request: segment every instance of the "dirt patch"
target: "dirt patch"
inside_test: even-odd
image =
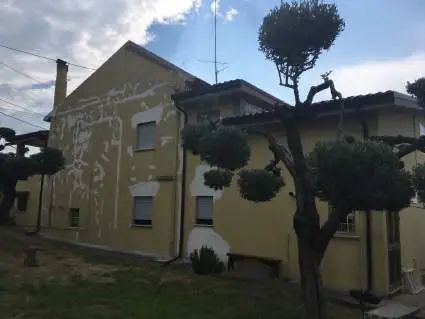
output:
[[[11,238],[3,236],[0,242],[0,270],[13,274],[13,277],[20,282],[29,282],[48,281],[65,282],[83,280],[98,282],[114,282],[113,273],[119,270],[123,270],[123,267],[105,264],[88,262],[83,258],[68,251],[58,251],[45,245],[41,246],[31,239]],[[38,248],[37,257],[38,263],[38,267],[28,267],[24,265],[25,249],[30,245]]]

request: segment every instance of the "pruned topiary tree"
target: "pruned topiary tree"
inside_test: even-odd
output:
[[[215,168],[204,175],[206,185],[217,189],[229,186],[231,178],[237,174],[240,193],[243,198],[255,202],[269,201],[274,198],[285,184],[281,175],[279,164],[283,164],[291,177],[295,188],[296,209],[293,219],[293,226],[297,236],[299,265],[304,302],[304,318],[317,319],[326,317],[320,270],[320,265],[329,243],[343,220],[352,210],[398,210],[408,206],[414,191],[411,175],[400,165],[400,158],[416,150],[421,150],[425,144],[423,139],[410,138],[409,142],[398,143],[391,137],[375,138],[365,141],[357,141],[352,138],[342,138],[341,134],[337,134],[336,142],[319,143],[309,155],[305,154],[299,127],[300,122],[313,115],[312,104],[317,93],[329,89],[333,99],[340,101],[341,107],[340,130],[342,125],[344,102],[342,96],[336,89],[328,73],[322,76],[323,83],[311,87],[305,99],[301,99],[299,85],[301,75],[314,67],[320,55],[330,48],[345,25],[334,4],[327,4],[317,0],[305,0],[300,2],[284,3],[271,10],[264,20],[259,32],[259,46],[267,58],[275,63],[281,85],[291,89],[294,95],[294,105],[277,105],[270,113],[279,121],[286,137],[286,144],[279,143],[270,128],[264,125],[255,128],[255,133],[262,135],[267,142],[274,159],[263,168],[249,169],[244,168],[251,156],[247,141],[249,135],[241,128],[217,124],[206,126],[189,125],[182,133],[185,148],[195,154],[199,154],[201,159]],[[321,223],[316,205],[316,198],[328,201],[334,208],[326,221]],[[415,186],[423,185],[416,181]]]
[[[53,175],[64,167],[64,158],[61,151],[53,148],[45,147],[38,153],[25,157],[25,153],[0,152],[0,223],[4,222],[9,217],[9,213],[13,205],[16,194],[16,186],[19,180],[25,180],[29,177],[35,175]],[[9,128],[0,128],[0,139],[9,140],[15,136],[15,131]],[[4,150],[4,144],[0,146],[0,150]]]

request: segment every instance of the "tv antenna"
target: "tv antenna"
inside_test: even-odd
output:
[[[214,59],[213,61],[207,60],[199,60],[199,62],[206,63],[212,63],[214,66],[215,84],[219,83],[218,82],[218,77],[219,73],[223,71],[229,67],[229,63],[225,62],[221,62],[217,60],[217,18],[218,14],[217,10],[218,4],[218,0],[213,0],[213,4],[214,8],[213,12],[214,16]]]

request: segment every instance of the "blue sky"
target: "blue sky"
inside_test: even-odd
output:
[[[421,0],[400,1],[396,0],[337,0],[337,4],[341,15],[346,20],[346,28],[329,52],[323,54],[315,70],[306,73],[302,80],[304,88],[320,81],[319,75],[328,70],[337,70],[349,66],[353,67],[370,62],[390,62],[397,61],[425,52],[425,1]],[[291,99],[287,90],[277,85],[277,75],[271,62],[266,61],[262,53],[258,51],[257,32],[263,17],[271,8],[279,4],[280,0],[251,1],[243,0],[222,0],[220,4],[221,15],[218,25],[218,60],[228,62],[230,67],[220,74],[220,81],[236,78],[243,78],[265,89],[282,98]],[[154,40],[147,45],[148,48],[203,79],[214,82],[212,64],[198,62],[201,60],[213,60],[213,21],[209,4],[205,1],[198,12],[192,12],[184,25],[166,25],[154,24],[149,30],[155,35]],[[413,79],[407,78],[397,83],[388,83],[388,87],[378,86],[383,89],[403,89],[405,81]],[[223,13],[231,8],[237,9],[238,13],[232,21],[225,21]],[[425,74],[425,68],[420,70]]]
[[[210,82],[214,82],[213,65],[199,60],[213,60],[213,17],[211,7],[212,0],[48,0],[40,1],[0,0],[0,19],[7,28],[0,29],[0,43],[17,48],[91,67],[98,67],[128,40],[141,44],[175,64]],[[320,82],[320,74],[333,69],[332,77],[338,89],[346,96],[388,90],[404,91],[406,82],[425,75],[425,0],[336,0],[341,15],[346,21],[346,28],[329,52],[324,53],[314,70],[308,72],[301,78],[302,94],[312,85]],[[220,81],[242,78],[287,101],[292,102],[292,93],[278,85],[278,78],[273,64],[265,59],[262,53],[258,51],[257,32],[263,18],[270,9],[279,4],[280,0],[219,0],[218,33],[218,59],[229,63],[229,68],[220,74]],[[56,68],[54,61],[44,60],[0,48],[0,98],[12,103],[0,102],[0,111],[20,118],[34,124],[23,123],[0,114],[0,125],[9,125],[24,133],[48,125],[42,121],[40,113],[45,114],[52,109]],[[70,65],[67,85],[71,93],[93,72]],[[327,94],[321,94],[318,99],[327,99]],[[15,106],[23,105],[26,110]]]

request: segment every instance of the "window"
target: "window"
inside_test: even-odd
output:
[[[133,220],[133,224],[138,226],[143,225],[152,225],[152,221],[153,201],[153,197],[143,196],[136,196],[138,197],[134,197],[134,205]]]
[[[341,222],[337,231],[339,233],[343,233],[352,234],[356,233],[356,213],[354,212],[352,212],[348,214],[342,222]],[[333,208],[329,205],[328,207],[329,213],[331,212]]]
[[[196,223],[200,225],[212,225],[213,223],[213,197],[211,196],[198,196],[197,199],[197,216]]]
[[[69,209],[70,215],[70,226],[73,227],[79,227],[80,225],[80,212],[79,208],[71,208]]]
[[[156,123],[154,122],[149,122],[151,123],[146,123],[138,124],[137,129],[137,144],[136,146],[137,150],[145,150],[154,149],[155,147],[155,139]]]
[[[203,112],[199,112],[198,115],[197,122],[203,124],[209,124],[207,123],[218,121],[220,118],[220,114],[219,110],[210,110],[212,111]]]
[[[25,212],[27,209],[28,200],[29,196],[29,192],[17,192],[16,197],[16,206],[19,212]]]

